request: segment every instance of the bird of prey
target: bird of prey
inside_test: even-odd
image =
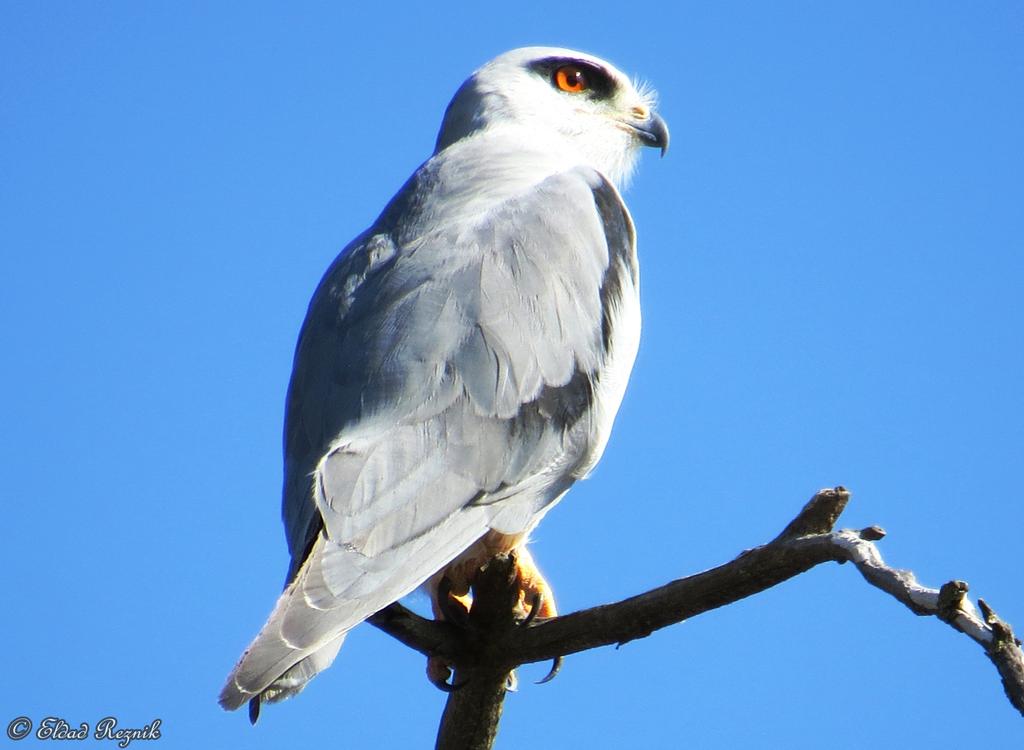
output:
[[[478,69],[458,90],[445,112],[433,155],[415,171],[369,229],[349,244],[329,267],[313,296],[298,340],[287,398],[284,438],[283,517],[291,559],[286,586],[266,623],[226,680],[219,703],[231,711],[248,702],[254,718],[261,703],[290,697],[333,661],[349,629],[425,583],[438,614],[446,610],[438,598],[466,594],[476,572],[493,556],[516,550],[523,596],[542,618],[555,615],[554,598],[523,546],[533,528],[575,482],[589,475],[603,452],[636,355],[641,327],[634,225],[619,192],[628,181],[641,147],[668,148],[669,129],[653,109],[653,93],[601,59],[569,49],[530,47],[504,53]],[[427,672],[443,681],[448,667],[432,663]]]

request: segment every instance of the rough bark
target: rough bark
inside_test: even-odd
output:
[[[868,582],[897,599],[920,616],[934,616],[978,643],[998,670],[1009,702],[1024,716],[1024,653],[1012,630],[982,599],[978,601],[979,612],[967,597],[967,583],[952,580],[937,590],[921,586],[911,572],[886,566],[875,543],[886,535],[877,525],[858,531],[832,529],[850,497],[848,490],[838,487],[819,491],[775,539],[764,545],[746,551],[730,562],[627,599],[523,626],[514,619],[517,590],[513,560],[497,557],[478,575],[468,621],[458,626],[422,618],[396,603],[376,614],[370,622],[425,655],[440,656],[457,667],[438,735],[437,750],[485,750],[494,744],[509,675],[520,664],[558,659],[568,654],[645,637],[662,628],[766,590],[824,562],[852,563]]]

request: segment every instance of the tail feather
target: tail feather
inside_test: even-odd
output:
[[[325,607],[322,576],[324,560],[335,546],[321,536],[314,545],[306,561],[294,579],[280,596],[268,620],[237,663],[220,694],[219,704],[227,710],[234,710],[255,697],[268,702],[277,702],[300,692],[308,681],[334,661],[348,629],[372,612],[360,616],[362,607],[350,599],[333,599],[331,607]]]
[[[333,662],[348,630],[379,610],[409,593],[467,548],[487,530],[489,509],[470,507],[439,524],[409,543],[369,557],[344,545],[334,543],[321,533],[295,578],[280,596],[270,617],[231,672],[219,698],[220,705],[227,710],[235,710],[254,698],[269,702],[282,700],[300,692],[308,681]],[[258,703],[250,707],[250,716],[258,715]]]

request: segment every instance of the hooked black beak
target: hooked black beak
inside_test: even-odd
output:
[[[632,124],[633,129],[644,146],[660,148],[662,157],[668,151],[670,137],[668,127],[664,119],[652,112],[646,120],[638,124]]]

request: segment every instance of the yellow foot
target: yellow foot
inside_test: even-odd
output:
[[[459,625],[465,625],[472,602],[470,589],[477,572],[496,554],[513,553],[519,589],[517,610],[523,625],[527,625],[537,618],[546,619],[558,616],[552,589],[540,572],[532,556],[524,545],[502,548],[501,542],[512,538],[495,536],[496,543],[490,539],[483,554],[469,557],[452,565],[434,577],[428,585],[435,619],[449,621]],[[439,657],[428,657],[426,672],[429,680],[442,690],[449,691],[460,687],[449,682],[452,677],[454,665]],[[561,663],[558,659],[552,671],[543,682],[553,677]],[[515,673],[510,676],[509,689],[515,690]]]
[[[432,656],[428,658],[426,671],[428,680],[444,692],[452,692],[460,686],[453,682],[449,683],[449,678],[453,676],[452,665],[440,657]]]
[[[557,610],[552,590],[540,572],[532,556],[524,545],[515,550],[515,560],[520,589],[520,607],[525,617],[529,620],[539,617],[543,619],[557,616]]]

